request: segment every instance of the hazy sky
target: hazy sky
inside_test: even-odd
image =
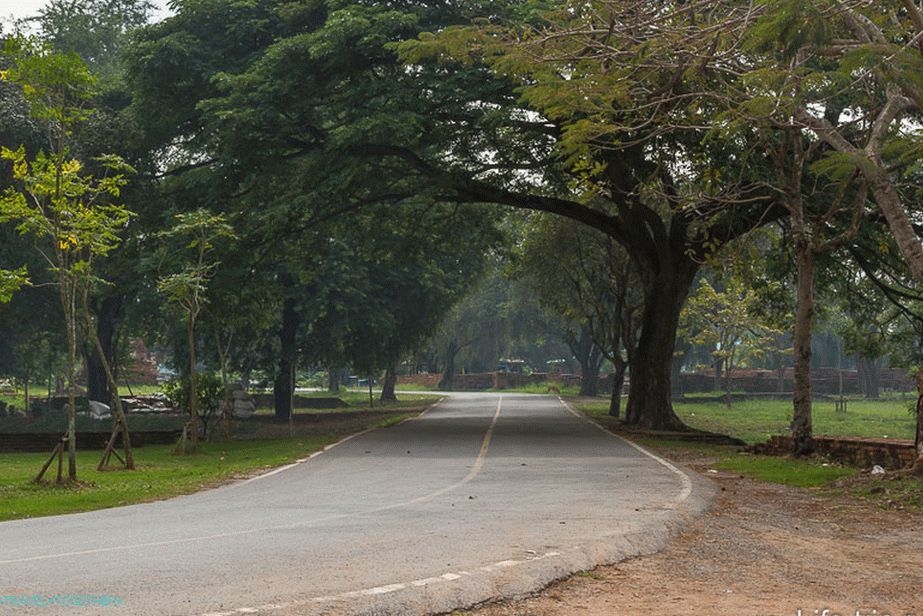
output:
[[[10,17],[19,18],[32,16],[36,14],[40,8],[46,4],[47,0],[0,0],[0,19],[6,19]],[[166,8],[169,0],[151,0],[157,8],[154,15],[154,20],[161,19],[169,14]]]

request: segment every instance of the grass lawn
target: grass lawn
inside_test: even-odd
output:
[[[873,502],[882,508],[907,507],[923,509],[923,479],[890,474],[876,477],[863,473],[861,469],[840,465],[816,458],[800,459],[749,454],[735,447],[637,436],[633,434],[629,438],[680,463],[695,461],[697,469],[708,475],[709,469],[747,476],[755,479],[794,487],[826,490],[830,494],[848,494],[850,498],[862,498]],[[729,411],[722,404],[675,404],[679,415],[692,426],[722,432],[751,441],[762,439],[761,432],[781,422],[783,429],[787,424],[786,413],[790,413],[790,403],[783,401],[741,402]],[[848,414],[834,416],[831,404],[821,403],[821,412],[815,415],[815,425],[827,433],[864,436],[893,435],[891,427],[881,434],[882,426],[913,426],[902,401],[863,401],[851,402]],[[608,417],[608,405],[603,402],[577,402],[577,408],[617,432],[620,426]],[[700,468],[703,457],[707,464],[706,468]]]
[[[402,391],[438,391],[438,388],[426,386],[421,384],[407,383],[404,383],[395,385],[395,390],[399,392]]]
[[[151,446],[134,449],[137,471],[95,471],[101,451],[78,451],[79,487],[30,484],[49,453],[14,453],[0,454],[0,520],[6,520],[86,511],[161,499],[191,492],[237,477],[289,463],[318,450],[345,435],[332,433],[305,434],[291,438],[203,443],[201,453],[187,456],[173,455],[171,446]],[[379,421],[372,420],[366,425],[355,425],[354,432],[369,427],[387,427],[412,415],[396,415]]]
[[[729,408],[722,403],[674,403],[674,410],[684,422],[694,428],[727,434],[741,439],[749,443],[764,442],[772,435],[787,433],[792,413],[792,402],[784,400],[748,400],[736,402]],[[914,401],[909,400],[853,400],[849,402],[847,412],[836,413],[834,403],[825,401],[815,402],[813,406],[814,431],[818,435],[913,439],[914,419],[910,412]],[[608,403],[601,400],[597,402],[577,404],[581,410],[592,415],[605,415],[608,411]]]

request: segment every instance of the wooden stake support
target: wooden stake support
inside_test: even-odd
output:
[[[51,455],[45,463],[32,483],[40,483],[44,475],[55,459],[57,457],[57,474],[56,483],[62,483],[63,460],[64,452],[68,442],[68,438],[66,433],[59,441],[53,450]]]
[[[101,460],[97,468],[98,472],[104,470],[109,464],[112,456],[115,456],[124,467],[129,468],[126,459],[121,456],[115,446],[115,442],[122,431],[121,419],[116,417],[111,435],[108,441]],[[127,459],[127,450],[126,457]]]

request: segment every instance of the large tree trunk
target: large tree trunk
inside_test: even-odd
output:
[[[674,413],[671,400],[671,373],[679,316],[698,266],[689,259],[683,264],[672,264],[673,275],[663,272],[650,278],[650,282],[645,285],[645,298],[640,338],[631,365],[631,384],[626,411],[626,423],[653,429],[670,430],[687,430],[686,426]]]
[[[103,370],[107,385],[107,390],[113,392],[109,400],[122,433],[124,453],[124,462],[127,470],[134,470],[133,453],[130,438],[130,433],[127,420],[118,390],[118,383],[110,361],[112,354],[107,355],[98,334],[100,328],[95,325],[90,311],[88,299],[85,291],[83,298],[83,310],[86,321],[87,332],[95,350],[95,356],[99,361]],[[102,470],[102,459],[98,468]]]
[[[881,357],[869,360],[868,365],[868,386],[867,397],[871,399],[878,399],[880,395],[880,384],[882,364],[883,362]]]
[[[112,296],[104,299],[96,312],[96,335],[103,349],[104,358],[111,370],[115,370],[113,358],[115,354],[115,332],[117,323],[122,313],[122,296]],[[101,355],[95,345],[90,345],[86,351],[87,391],[89,399],[111,404],[113,393],[110,387]]]
[[[674,398],[681,398],[685,395],[682,381],[682,368],[684,364],[686,355],[691,347],[691,344],[684,338],[678,338],[676,342],[673,360],[671,364],[671,393]]]
[[[807,244],[797,247],[797,269],[796,310],[793,341],[794,384],[792,434],[797,456],[811,453],[814,449],[812,417],[811,352],[812,323],[815,308],[814,301],[814,289],[816,265],[816,254]]]
[[[389,366],[386,370],[381,392],[380,399],[382,401],[395,401],[397,400],[395,392],[396,378],[396,370],[394,366]]]
[[[460,347],[457,342],[453,341],[448,344],[445,358],[443,374],[439,384],[439,388],[446,391],[452,391],[454,386],[455,364],[455,360]]]
[[[579,395],[589,397],[596,397],[598,394],[598,381],[600,368],[602,357],[597,347],[591,343],[589,352],[585,358],[581,358],[581,385]]]
[[[340,389],[339,376],[339,370],[335,368],[327,368],[328,380],[328,392],[334,393],[338,393]]]
[[[279,334],[281,344],[278,373],[274,381],[274,406],[276,419],[283,420],[288,420],[292,413],[292,407],[295,384],[295,368],[297,352],[297,343],[296,339],[299,317],[297,313],[294,299],[288,297],[283,304],[282,323]]]
[[[624,379],[627,363],[617,360],[614,364],[615,371],[612,376],[612,390],[610,400],[609,413],[610,417],[619,418],[621,410],[621,395],[624,384]]]

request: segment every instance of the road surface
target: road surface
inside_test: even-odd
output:
[[[451,396],[422,416],[393,427],[361,434],[301,463],[247,481],[164,501],[86,513],[0,523],[0,597],[55,597],[56,605],[25,610],[0,603],[0,613],[234,616],[241,614],[423,614],[467,606],[487,599],[530,592],[574,571],[663,548],[671,533],[707,506],[711,493],[708,483],[597,428],[552,396],[461,394]],[[80,601],[115,603],[75,608]]]

